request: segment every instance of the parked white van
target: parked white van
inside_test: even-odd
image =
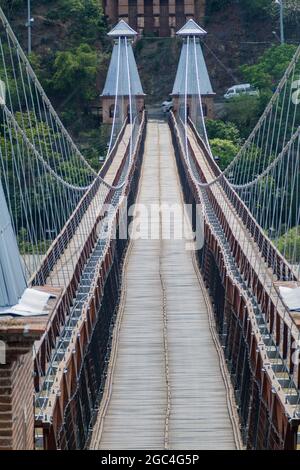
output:
[[[170,112],[173,108],[173,102],[172,100],[170,101],[164,101],[161,105],[162,109],[164,113]]]
[[[238,96],[245,95],[255,96],[259,96],[259,91],[254,87],[249,84],[241,84],[230,87],[227,91],[224,96],[225,99],[228,100]]]

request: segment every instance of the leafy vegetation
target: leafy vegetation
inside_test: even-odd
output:
[[[10,16],[13,10],[19,9],[23,5],[24,1],[22,0],[2,0],[1,3],[1,7],[5,12],[7,16]]]
[[[176,72],[182,44],[180,40],[172,38],[167,38],[163,40],[155,38],[150,40],[142,38],[135,44],[135,55],[139,68],[141,79],[148,103],[157,103],[166,99],[171,91]]]
[[[244,82],[248,82],[255,86],[260,92],[259,97],[244,95],[228,101],[225,105],[226,114],[225,118],[236,125],[242,139],[246,139],[264,110],[289,64],[296,50],[296,46],[289,44],[273,46],[265,51],[255,64],[241,66],[241,71]],[[291,262],[300,263],[300,240],[299,227],[287,228],[298,223],[297,215],[299,210],[297,196],[292,190],[292,174],[287,175],[291,182],[278,189],[277,185],[281,179],[277,173],[276,180],[272,177],[264,178],[258,185],[258,189],[251,197],[251,205],[259,216],[262,226],[272,238],[277,235],[272,232],[279,230],[281,237],[274,242],[283,255]],[[295,108],[295,112],[286,113],[287,109],[283,109],[283,105],[290,110],[289,90],[285,96],[283,92],[277,103],[277,116],[272,124],[273,131],[281,143],[280,148],[291,136],[295,131],[295,123],[299,123],[300,115],[299,110]],[[213,153],[220,157],[220,166],[223,170],[230,162],[234,155],[234,140],[225,141],[214,138],[211,142]],[[249,149],[247,160],[243,162],[243,170],[247,175],[260,174],[263,170],[264,156],[260,147],[253,147]],[[277,144],[267,150],[273,154],[267,156],[270,163],[278,152]],[[272,212],[266,208],[260,194],[268,194],[268,207],[273,207]],[[292,80],[299,76],[300,67],[289,80],[287,90],[292,87]],[[222,132],[222,128],[218,125],[216,131],[223,140],[227,133]],[[280,118],[281,114],[290,116],[284,127]],[[251,196],[247,188],[242,196],[245,201]],[[213,125],[209,125],[210,129],[214,131]],[[275,224],[276,229],[272,228]]]
[[[245,18],[249,21],[260,19],[263,19],[269,16],[271,17],[278,16],[278,11],[279,5],[273,0],[243,0],[239,2],[235,0],[207,0],[207,6],[206,8],[208,16],[227,7],[233,6],[239,3],[241,9],[244,14]],[[298,0],[284,0],[284,9],[285,19],[289,21],[294,21],[299,19],[300,9],[300,5]]]
[[[213,155],[219,159],[218,164],[223,171],[237,154],[241,144],[240,133],[237,127],[234,123],[229,122],[225,122],[221,120],[206,120],[206,126],[207,130]]]
[[[278,83],[282,77],[290,62],[297,48],[297,46],[289,44],[283,44],[285,45],[273,46],[265,51],[256,64],[250,65],[243,65],[240,69],[245,80],[260,89],[260,91],[266,92],[270,95],[275,89]]]
[[[206,128],[210,139],[214,139],[216,138],[230,140],[235,144],[239,144],[241,139],[240,138],[240,134],[239,130],[235,124],[229,121],[225,122],[221,120],[212,120],[208,119],[206,122]]]
[[[274,46],[267,49],[255,64],[241,66],[240,70],[243,82],[247,82],[256,87],[260,93],[259,97],[243,95],[239,96],[228,101],[224,106],[224,119],[233,122],[238,128],[242,138],[247,138],[256,123],[263,112],[272,95],[276,89],[278,84],[289,64],[297,48],[295,45],[287,44]]]
[[[53,66],[54,73],[51,82],[51,86],[55,92],[56,91],[64,95],[67,93],[68,97],[68,102],[75,96],[77,101],[90,101],[96,97],[96,93],[95,86],[99,61],[96,51],[91,48],[88,44],[81,44],[76,48],[57,52],[55,58]],[[73,90],[71,94],[69,94],[69,90]]]
[[[107,53],[111,45],[106,38],[107,27],[102,6],[102,0],[36,0],[32,2],[33,16],[38,12],[40,29],[46,34],[35,33],[41,35],[39,46],[35,47],[30,59],[50,98],[68,128],[84,153],[95,168],[99,166],[99,156],[105,155],[110,130],[108,125],[99,125],[99,118],[93,116],[91,109],[99,99],[99,92],[105,77],[102,68],[106,71],[109,57]],[[260,90],[260,97],[242,96],[225,104],[225,113],[223,120],[207,121],[207,128],[213,153],[220,158],[220,167],[224,169],[236,154],[256,123],[273,93],[295,50],[295,46],[288,44],[270,47],[258,59],[256,54],[250,56],[251,64],[243,65],[239,70],[242,81],[249,82]],[[140,71],[142,82],[149,101],[154,103],[166,99],[171,90],[176,71],[182,41],[172,38],[163,40],[143,38],[135,44],[135,52]],[[207,0],[207,18],[217,12],[232,8],[238,9],[242,15],[244,23],[255,27],[256,22],[268,17],[268,21],[272,24],[272,18],[278,20],[278,5],[274,5],[274,0]],[[7,15],[16,18],[18,26],[20,17],[24,18],[26,11],[26,0],[2,0],[1,5]],[[297,21],[300,5],[298,0],[285,0],[285,22]],[[16,91],[12,79],[11,90],[11,100],[16,100]],[[12,71],[8,70],[9,79],[12,78]],[[49,128],[42,131],[47,134]],[[66,176],[69,172],[65,169]]]
[[[103,12],[102,0],[60,0],[58,3],[57,8],[50,10],[47,14],[47,18],[51,20],[58,20],[70,24],[68,39],[77,44],[78,42],[91,44],[105,34],[106,29]]]
[[[224,119],[229,120],[236,125],[239,130],[240,134],[242,138],[246,139],[252,130],[265,107],[261,104],[260,99],[253,96],[242,95],[228,101],[224,106]]]
[[[241,5],[242,9],[247,13],[251,15],[255,14],[256,15],[262,14],[263,11],[264,15],[270,9],[271,3],[272,5],[272,0],[242,0]],[[237,3],[235,0],[207,0],[207,13],[211,14],[217,11],[219,11],[226,7],[231,6]]]
[[[24,211],[30,209],[31,214],[39,214],[41,207],[49,214],[55,206],[57,220],[63,225],[65,218],[64,207],[57,208],[54,202],[56,195],[60,193],[61,189],[58,182],[51,177],[48,173],[43,171],[41,166],[37,160],[33,158],[32,154],[22,151],[20,147],[20,139],[16,129],[7,125],[1,118],[0,123],[0,144],[1,164],[6,170],[7,181],[8,185],[7,194],[9,205],[12,211],[15,227],[19,230],[18,235],[23,242],[22,249],[26,249],[30,245],[24,224]],[[51,166],[56,168],[57,172],[67,181],[72,184],[83,185],[86,180],[85,175],[89,175],[88,170],[82,170],[79,178],[78,171],[72,169],[70,162],[66,163],[61,154],[54,151],[53,141],[60,136],[44,122],[38,121],[34,113],[27,113],[15,112],[15,118],[22,127],[28,138],[39,143],[39,150]],[[39,221],[39,216],[33,216],[32,223],[35,227],[36,232],[42,243],[44,234],[38,232],[41,228]],[[41,205],[41,194],[45,195],[46,207]],[[16,180],[21,189],[16,193],[15,189]],[[39,139],[42,134],[43,139]]]
[[[92,145],[94,145],[94,131],[98,131],[100,139],[102,134],[99,124],[99,117],[93,115],[91,111],[94,106],[100,106],[99,74],[101,76],[101,68],[107,61],[107,41],[106,37],[107,27],[103,11],[102,0],[37,0],[32,3],[32,15],[39,18],[39,28],[33,27],[33,37],[35,41],[40,33],[40,28],[44,28],[45,34],[40,38],[38,46],[34,46],[30,59],[31,63],[47,94],[75,140],[80,143],[82,142],[81,133],[85,136],[85,149],[90,157],[93,152]],[[1,6],[7,15],[16,19],[20,16],[25,17],[27,1],[21,0],[5,0]],[[13,92],[14,84],[12,79],[10,88],[12,92],[13,101],[17,95]],[[93,154],[92,159],[96,165],[96,159]],[[99,154],[98,158],[97,168],[99,168]]]
[[[218,157],[219,159],[218,164],[223,171],[233,159],[236,155],[238,153],[239,147],[229,140],[225,139],[221,139],[215,138],[210,141],[211,148],[214,156],[216,158]]]
[[[286,233],[279,238],[276,244],[280,252],[291,262],[296,263],[300,263],[300,226],[291,229]]]
[[[207,0],[206,9],[206,11],[207,15],[211,15],[216,12],[221,10],[231,4],[233,2],[230,0]]]

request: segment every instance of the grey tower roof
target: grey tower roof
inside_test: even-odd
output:
[[[198,95],[196,60],[197,60],[200,91],[201,95],[210,95],[214,94],[204,58],[200,41],[198,37],[207,33],[192,20],[189,20],[183,28],[178,33],[182,36],[190,37],[189,46],[186,40],[182,46],[181,54],[179,62],[175,81],[172,93],[172,95],[185,95],[186,79],[186,62],[188,59],[188,69],[187,94],[192,95]],[[194,42],[194,38],[196,35],[196,53],[195,55]]]
[[[5,198],[4,192],[0,180],[0,205],[1,209],[0,214],[0,308],[15,305],[18,301],[26,288],[26,283],[20,257],[19,250],[17,244]]]
[[[129,96],[128,70],[127,63],[127,54],[130,74],[130,80],[131,94],[135,96],[144,94],[139,75],[131,44],[125,38],[138,34],[123,21],[122,19],[118,24],[109,34],[111,37],[120,38],[120,41],[116,42],[114,46],[108,72],[102,96],[116,96],[118,62],[118,58],[120,58],[119,71],[119,78],[117,95],[125,96]],[[119,46],[120,48],[120,54],[119,51]]]
[[[137,36],[137,32],[128,25],[124,20],[120,20],[118,24],[108,33],[108,36],[113,37],[122,37],[120,36],[127,37],[133,37]]]
[[[193,19],[191,19],[187,21],[187,22],[176,34],[179,36],[205,36],[207,33],[204,29],[199,26]]]

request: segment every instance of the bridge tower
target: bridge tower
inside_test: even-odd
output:
[[[114,119],[115,111],[119,120],[123,122],[129,112],[129,90],[131,96],[134,101],[137,108],[137,112],[141,112],[144,108],[144,94],[132,48],[132,43],[138,34],[124,20],[120,20],[119,22],[107,35],[115,40],[110,64],[103,92],[101,96],[102,100],[103,118],[104,123],[112,124]],[[115,107],[117,97],[122,98],[122,106],[117,102],[117,111]],[[130,91],[128,81],[128,69],[130,78]]]
[[[191,116],[197,112],[195,108],[199,103],[199,90],[200,92],[204,118],[214,119],[214,98],[215,94],[213,91],[201,45],[201,39],[207,34],[205,30],[200,27],[193,19],[190,19],[176,34],[183,39],[183,44],[180,58],[176,77],[172,93],[174,107],[174,111],[177,112],[180,106],[180,101],[185,94],[187,94],[188,111]]]

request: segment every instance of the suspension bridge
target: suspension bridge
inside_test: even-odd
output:
[[[174,109],[167,118],[148,115],[144,108],[144,95],[132,49],[135,32],[123,20],[109,33],[114,45],[103,96],[103,114],[112,126],[106,161],[98,173],[81,153],[55,111],[0,8],[0,105],[1,109],[0,172],[0,449],[42,448],[47,449],[300,449],[300,369],[299,365],[300,291],[300,259],[298,238],[300,227],[300,119],[299,104],[300,46],[253,131],[226,169],[221,171],[211,151],[205,125],[205,115],[213,92],[200,43],[206,32],[191,19],[178,33],[183,45],[173,92]]]

